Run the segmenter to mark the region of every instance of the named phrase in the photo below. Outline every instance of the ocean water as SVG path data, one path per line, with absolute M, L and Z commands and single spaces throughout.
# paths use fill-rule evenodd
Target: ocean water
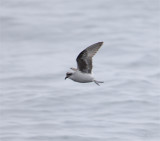
M 0 140 L 3 141 L 160 141 L 160 135 L 160 58 L 160 27 L 159 13 L 160 7 L 159 0 L 88 0 L 84 1 L 66 0 L 0 0 L 0 11 Z M 103 45 L 93 59 L 93 72 L 97 80 L 101 80 L 105 82 L 99 86 L 93 83 L 89 83 L 83 84 L 74 82 L 70 80 L 64 80 L 65 74 L 72 67 L 76 67 L 76 57 L 83 49 L 90 45 L 103 40 Z

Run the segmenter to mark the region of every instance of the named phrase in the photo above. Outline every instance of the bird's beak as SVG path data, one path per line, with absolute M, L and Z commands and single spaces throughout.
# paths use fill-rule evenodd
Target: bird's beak
M 66 75 L 65 80 L 68 78 Z

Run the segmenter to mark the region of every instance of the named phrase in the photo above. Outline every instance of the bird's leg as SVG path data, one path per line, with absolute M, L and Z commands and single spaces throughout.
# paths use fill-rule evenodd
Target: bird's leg
M 105 83 L 102 81 L 92 80 L 99 86 L 100 86 L 99 83 Z
M 76 71 L 78 70 L 75 68 L 70 68 L 71 70 Z

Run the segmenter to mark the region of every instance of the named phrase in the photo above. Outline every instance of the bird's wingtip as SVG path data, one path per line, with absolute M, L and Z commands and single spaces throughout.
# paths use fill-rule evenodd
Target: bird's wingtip
M 101 41 L 99 42 L 97 43 L 101 45 L 105 42 Z

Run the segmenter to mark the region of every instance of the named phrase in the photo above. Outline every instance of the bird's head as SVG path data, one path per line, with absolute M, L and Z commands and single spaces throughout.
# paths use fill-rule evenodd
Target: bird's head
M 67 72 L 66 74 L 65 81 L 68 77 L 69 79 L 71 75 L 72 76 L 73 73 L 71 72 Z

